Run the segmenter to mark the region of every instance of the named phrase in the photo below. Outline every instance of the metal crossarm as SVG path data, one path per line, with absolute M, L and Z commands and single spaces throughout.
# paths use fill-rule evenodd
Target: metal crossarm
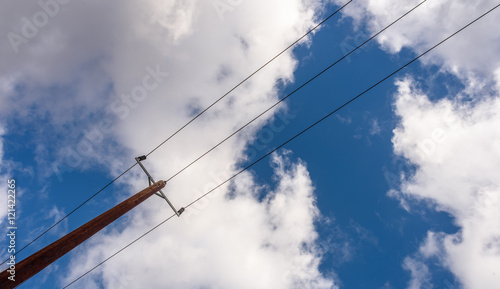
M 160 190 L 155 194 L 165 200 L 175 213 L 178 217 L 184 212 L 185 208 L 180 208 L 182 209 L 177 210 L 162 191 L 163 190 Z M 149 185 L 150 185 L 156 182 L 155 181 L 141 162 L 141 161 L 146 160 L 146 156 L 144 155 L 135 158 L 137 162 L 143 170 L 147 176 L 148 178 Z

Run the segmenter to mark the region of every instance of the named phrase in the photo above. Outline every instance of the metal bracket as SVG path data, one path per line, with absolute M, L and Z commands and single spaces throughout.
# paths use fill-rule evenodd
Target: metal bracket
M 185 208 L 182 208 L 178 210 L 177 211 L 171 202 L 170 202 L 166 196 L 162 191 L 163 190 L 160 190 L 155 194 L 165 200 L 175 213 L 178 217 L 184 212 Z M 151 185 L 155 182 L 151 175 L 149 173 L 141 162 L 141 161 L 146 160 L 146 156 L 144 155 L 135 158 L 137 162 L 143 170 L 147 176 L 148 178 L 149 185 Z

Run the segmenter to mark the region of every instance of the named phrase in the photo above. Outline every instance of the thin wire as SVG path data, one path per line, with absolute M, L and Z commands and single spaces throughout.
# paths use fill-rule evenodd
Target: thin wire
M 192 202 L 188 204 L 185 208 L 189 207 L 200 200 L 220 187 L 233 179 L 240 174 L 247 170 L 260 161 L 295 139 L 307 131 L 332 115 L 343 108 L 356 100 L 386 80 L 390 78 L 405 68 L 442 44 L 462 31 L 488 14 L 499 7 L 500 3 L 477 18 L 460 29 L 426 51 L 387 76 L 356 96 L 351 99 L 342 105 L 323 117 L 300 132 L 276 148 L 269 152 L 228 179 L 201 196 Z M 131 243 L 109 257 L 63 288 L 64 289 L 92 271 L 131 245 L 168 221 L 176 215 L 174 214 L 157 225 L 144 234 L 137 238 Z
M 199 117 L 232 92 L 248 80 L 273 61 L 298 43 L 303 39 L 314 31 L 339 12 L 354 0 L 350 0 L 345 4 L 327 17 L 322 21 L 302 36 L 255 71 L 243 80 L 206 108 L 184 125 L 166 139 L 145 156 L 148 156 L 158 149 L 182 130 L 189 125 Z M 71 211 L 71 212 L 55 223 L 41 234 L 26 245 L 15 253 L 15 255 L 22 251 L 40 238 L 71 215 L 72 214 L 95 197 L 112 184 L 122 176 L 138 164 L 134 163 L 131 167 L 114 179 L 77 207 Z M 7 259 L 0 264 L 1 265 L 8 261 L 10 259 Z M 170 181 L 175 175 L 169 179 Z M 182 171 L 186 169 L 185 167 Z
M 171 135 L 146 155 L 147 157 L 168 141 L 172 138 L 182 130 L 189 125 L 194 121 L 224 98 L 264 68 L 269 64 L 295 45 L 327 21 L 339 12 L 354 0 L 351 0 L 331 14 L 321 22 L 307 32 L 297 40 L 291 44 L 259 68 L 247 77 L 240 82 L 235 86 L 198 114 L 184 125 Z
M 19 253 L 29 246 L 43 236 L 48 232 L 59 224 L 66 219 L 80 208 L 87 203 L 92 199 L 98 195 L 117 180 L 138 164 L 136 163 L 135 163 L 122 173 L 107 184 L 103 187 L 74 209 L 43 232 L 27 244 L 13 254 L 13 256 L 17 255 Z M 8 258 L 0 264 L 1 265 L 11 259 L 9 258 Z
M 180 170 L 165 181 L 167 182 L 174 178 L 188 168 L 205 156 L 214 150 L 229 139 L 238 133 L 253 122 L 268 112 L 275 107 L 310 83 L 323 74 L 329 70 L 337 64 L 348 57 L 367 43 L 379 35 L 420 6 L 428 0 L 424 0 L 407 12 L 394 21 L 362 43 L 345 55 L 331 64 L 327 67 L 294 90 L 258 115 L 224 139 Z
M 70 286 L 88 274 L 95 269 L 103 264 L 107 261 L 115 256 L 132 245 L 139 240 L 148 234 L 168 221 L 173 218 L 177 214 L 174 214 L 169 217 L 154 227 L 152 228 L 136 239 L 107 258 L 100 263 L 95 266 L 79 277 L 68 284 L 64 287 L 62 288 L 64 289 Z

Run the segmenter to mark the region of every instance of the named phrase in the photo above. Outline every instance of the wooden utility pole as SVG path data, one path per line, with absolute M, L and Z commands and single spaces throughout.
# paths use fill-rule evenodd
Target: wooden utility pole
M 0 288 L 5 289 L 14 288 L 30 278 L 73 249 L 117 219 L 135 207 L 160 190 L 165 186 L 166 182 L 162 181 L 158 181 L 147 188 L 132 196 L 116 206 L 88 222 L 72 232 L 58 240 L 20 262 L 15 265 L 15 272 L 14 281 L 10 280 L 11 273 L 7 270 L 0 274 Z

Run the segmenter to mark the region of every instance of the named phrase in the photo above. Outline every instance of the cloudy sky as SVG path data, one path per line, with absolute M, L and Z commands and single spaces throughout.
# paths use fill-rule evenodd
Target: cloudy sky
M 7 180 L 16 179 L 17 249 L 22 248 L 134 164 L 135 156 L 149 154 L 144 164 L 156 180 L 167 179 L 334 62 L 342 58 L 338 64 L 249 125 L 168 182 L 164 191 L 176 208 L 185 207 L 273 149 L 500 3 L 488 0 L 474 1 L 429 0 L 352 54 L 346 54 L 421 2 L 410 0 L 354 0 L 315 31 L 250 78 L 163 145 L 156 147 L 191 119 L 348 1 L 278 0 L 91 1 L 45 0 L 39 1 L 3 1 L 0 11 L 0 176 L 3 184 L 0 226 L 7 230 Z M 174 217 L 74 283 L 68 288 L 287 288 L 447 288 L 499 288 L 500 270 L 500 32 L 497 28 L 500 10 L 495 10 L 307 132 L 192 205 L 179 217 Z M 141 205 L 18 288 L 62 288 L 172 215 L 172 209 L 155 195 Z M 146 176 L 137 165 L 17 256 L 23 259 L 147 186 Z M 7 235 L 0 236 L 2 261 L 9 257 Z

